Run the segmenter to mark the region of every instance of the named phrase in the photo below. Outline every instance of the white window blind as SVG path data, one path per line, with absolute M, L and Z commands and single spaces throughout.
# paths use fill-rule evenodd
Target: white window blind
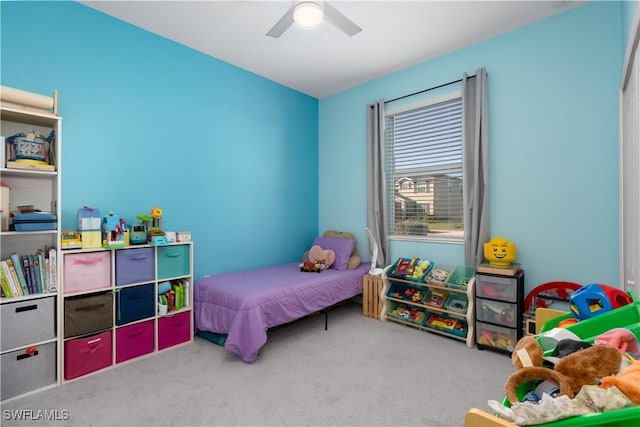
M 463 236 L 462 133 L 462 98 L 458 95 L 452 99 L 436 102 L 424 103 L 420 106 L 386 114 L 385 128 L 388 218 L 388 234 L 392 236 L 439 238 L 461 240 Z

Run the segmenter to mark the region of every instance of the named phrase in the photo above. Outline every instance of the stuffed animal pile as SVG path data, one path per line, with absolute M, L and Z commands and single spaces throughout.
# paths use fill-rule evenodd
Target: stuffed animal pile
M 304 272 L 316 272 L 318 273 L 330 267 L 335 262 L 335 252 L 329 249 L 325 250 L 317 245 L 313 245 L 309 251 L 308 256 L 308 261 L 304 261 L 299 264 L 300 270 Z
M 577 350 L 562 356 L 553 368 L 543 367 L 543 351 L 535 337 L 526 336 L 519 340 L 512 354 L 512 362 L 517 369 L 507 380 L 505 387 L 505 393 L 508 400 L 513 404 L 520 402 L 516 393 L 518 385 L 532 380 L 553 381 L 559 386 L 559 395 L 565 395 L 572 398 L 579 392 L 583 385 L 596 385 L 602 378 L 615 375 L 619 371 L 622 357 L 617 349 L 606 345 L 589 345 L 571 340 L 563 340 L 558 343 L 558 347 L 570 348 Z

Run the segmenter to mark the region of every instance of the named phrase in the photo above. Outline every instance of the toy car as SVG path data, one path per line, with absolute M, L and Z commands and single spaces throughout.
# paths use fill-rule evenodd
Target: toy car
M 147 243 L 147 227 L 143 224 L 137 224 L 135 225 L 130 225 L 129 228 L 130 229 L 129 234 L 129 241 L 131 245 L 139 245 Z

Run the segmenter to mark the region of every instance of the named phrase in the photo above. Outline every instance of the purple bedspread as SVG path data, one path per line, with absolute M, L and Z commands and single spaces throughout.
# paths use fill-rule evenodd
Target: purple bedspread
M 348 299 L 362 292 L 362 277 L 369 271 L 370 263 L 363 263 L 355 270 L 340 271 L 329 269 L 319 273 L 301 272 L 297 262 L 272 267 L 203 277 L 194 284 L 194 305 L 195 325 L 197 329 L 226 335 L 225 348 L 241 357 L 243 361 L 251 363 L 256 360 L 259 350 L 267 341 L 267 329 L 295 320 L 344 300 Z

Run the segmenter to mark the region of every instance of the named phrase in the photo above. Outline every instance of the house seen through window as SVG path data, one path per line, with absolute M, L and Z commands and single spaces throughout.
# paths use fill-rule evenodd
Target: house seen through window
M 459 92 L 430 101 L 425 101 L 418 105 L 386 111 L 385 125 L 388 220 L 388 233 L 390 237 L 407 238 L 439 238 L 453 240 L 462 240 L 464 235 L 463 222 L 462 125 L 462 103 L 461 96 Z

